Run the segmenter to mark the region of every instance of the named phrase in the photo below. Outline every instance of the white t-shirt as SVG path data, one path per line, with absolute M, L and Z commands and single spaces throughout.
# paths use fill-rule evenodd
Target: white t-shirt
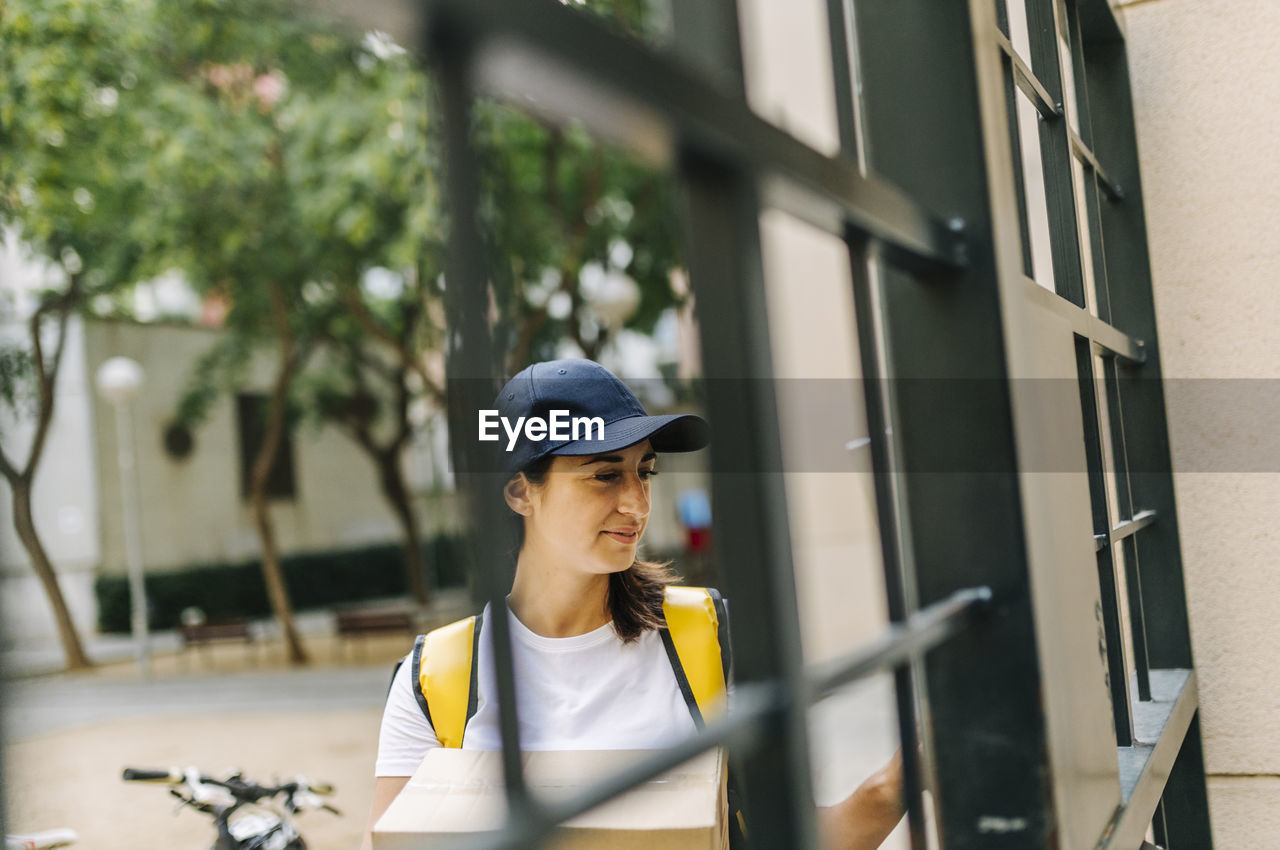
M 658 630 L 648 630 L 632 644 L 624 644 L 609 623 L 589 633 L 565 638 L 545 638 L 529 630 L 509 610 L 521 745 L 526 750 L 659 749 L 696 731 Z M 383 714 L 375 776 L 411 776 L 429 749 L 441 746 L 413 694 L 413 665 L 406 660 L 395 675 Z M 463 738 L 463 749 L 500 749 L 495 670 L 490 635 L 490 611 L 486 605 L 479 644 L 477 712 L 468 723 Z

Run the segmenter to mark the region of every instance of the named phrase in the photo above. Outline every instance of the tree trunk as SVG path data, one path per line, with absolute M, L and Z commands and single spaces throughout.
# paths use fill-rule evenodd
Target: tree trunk
M 28 480 L 10 481 L 14 506 L 14 523 L 15 529 L 31 561 L 34 570 L 41 583 L 52 608 L 68 670 L 82 670 L 94 666 L 85 651 L 74 626 L 53 566 L 39 538 L 34 522 L 31 504 L 32 483 Z
M 263 439 L 253 463 L 250 496 L 250 503 L 261 546 L 261 563 L 268 596 L 274 614 L 281 626 L 287 649 L 289 663 L 299 665 L 307 664 L 309 659 L 296 629 L 291 604 L 280 561 L 267 499 L 268 483 L 284 433 L 288 392 L 296 367 L 293 356 L 291 339 L 287 336 L 282 343 L 281 361 L 272 393 Z
M 424 606 L 431 603 L 430 588 L 426 578 L 429 567 L 421 534 L 401 467 L 398 452 L 388 452 L 377 457 L 381 490 L 401 525 L 404 537 L 404 563 L 408 590 L 415 601 Z

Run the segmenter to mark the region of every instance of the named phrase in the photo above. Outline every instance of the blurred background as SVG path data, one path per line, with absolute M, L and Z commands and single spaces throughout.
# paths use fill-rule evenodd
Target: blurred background
M 336 783 L 342 817 L 311 813 L 301 822 L 312 847 L 355 847 L 368 814 L 378 722 L 392 667 L 418 634 L 474 610 L 444 416 L 443 250 L 446 233 L 431 80 L 392 35 L 351 30 L 298 5 L 262 0 L 7 0 L 0 12 L 0 499 L 0 614 L 3 618 L 4 786 L 9 831 L 74 827 L 87 847 L 184 846 L 208 840 L 207 824 L 152 789 L 122 785 L 122 766 L 240 768 L 262 780 L 299 773 Z M 1179 379 L 1276 378 L 1276 307 L 1264 295 L 1277 267 L 1277 119 L 1240 124 L 1275 92 L 1277 8 L 1268 1 L 1137 0 L 1120 6 L 1127 23 L 1166 376 Z M 482 203 L 503 375 L 550 356 L 594 357 L 630 382 L 652 412 L 699 409 L 697 310 L 683 266 L 679 204 L 670 179 L 573 127 L 548 128 L 513 107 L 482 103 L 472 132 L 482 171 Z M 872 639 L 888 621 L 864 416 L 855 391 L 831 407 L 816 381 L 853 382 L 861 376 L 845 245 L 779 212 L 761 217 L 775 371 L 787 402 L 782 431 L 806 662 L 828 660 Z M 1273 800 L 1280 765 L 1274 615 L 1276 473 L 1204 468 L 1177 478 L 1183 532 L 1215 827 L 1224 847 L 1261 846 L 1280 832 Z M 742 39 L 752 108 L 822 152 L 838 150 L 823 1 L 742 0 Z M 877 677 L 813 707 L 815 789 L 821 803 L 841 798 L 898 747 L 891 680 Z M 670 456 L 656 482 L 647 553 L 673 561 L 691 583 L 713 584 L 705 459 Z M 589 0 L 571 5 L 659 48 L 669 39 L 670 9 L 650 0 Z M 1169 416 L 1175 463 L 1233 435 L 1234 424 L 1171 392 Z M 1033 219 L 1043 215 L 1043 188 L 1028 200 Z M 1223 55 L 1254 57 L 1225 73 Z

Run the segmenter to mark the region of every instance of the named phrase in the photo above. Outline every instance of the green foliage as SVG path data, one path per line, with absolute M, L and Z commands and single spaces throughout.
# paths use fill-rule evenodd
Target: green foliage
M 233 330 L 220 338 L 196 361 L 183 393 L 179 400 L 173 422 L 192 430 L 206 421 L 214 404 L 221 393 L 233 393 L 241 386 L 249 364 L 252 345 L 246 343 L 241 334 Z
M 30 353 L 23 349 L 8 345 L 0 345 L 0 403 L 19 414 L 29 414 L 35 404 L 35 397 L 31 391 L 34 375 L 34 367 Z
M 669 175 L 656 172 L 625 154 L 597 142 L 579 128 L 551 129 L 507 107 L 487 104 L 480 109 L 475 134 L 483 179 L 481 216 L 492 242 L 491 271 L 504 296 L 499 303 L 505 314 L 514 369 L 526 362 L 553 356 L 558 341 L 572 338 L 588 356 L 596 356 L 609 331 L 595 314 L 581 274 L 590 265 L 629 276 L 639 288 L 639 305 L 625 326 L 648 334 L 662 313 L 679 302 L 670 285 L 670 274 L 681 262 L 680 234 Z M 556 317 L 548 304 L 557 291 L 570 296 L 571 308 L 567 316 Z
M 255 561 L 236 564 L 199 565 L 168 572 L 148 572 L 145 579 L 150 628 L 171 629 L 179 625 L 181 612 L 188 607 L 199 607 L 211 619 L 269 616 L 270 610 L 259 564 Z M 298 610 L 314 609 L 353 601 L 403 595 L 406 591 L 402 548 L 390 545 L 336 552 L 301 555 L 283 558 L 283 568 L 291 599 Z M 127 577 L 117 574 L 98 576 L 95 582 L 101 632 L 127 632 L 130 628 L 130 604 Z M 441 587 L 456 587 L 466 585 L 461 539 L 442 535 L 427 543 L 429 561 L 437 566 Z
M 147 30 L 137 26 L 141 0 L 9 0 L 0 7 L 0 166 L 0 223 L 13 227 L 28 246 L 62 266 L 71 278 L 84 281 L 86 298 L 130 282 L 148 236 L 133 215 L 145 199 L 139 168 L 140 116 L 144 114 L 150 79 L 142 57 L 147 55 Z

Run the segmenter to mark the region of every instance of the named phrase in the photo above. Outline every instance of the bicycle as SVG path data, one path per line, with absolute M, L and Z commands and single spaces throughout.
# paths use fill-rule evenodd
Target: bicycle
M 333 794 L 333 786 L 326 783 L 310 783 L 301 776 L 282 784 L 265 786 L 247 780 L 237 771 L 221 779 L 201 773 L 194 768 L 157 770 L 125 768 L 122 775 L 122 780 L 169 785 L 169 793 L 181 801 L 180 809 L 188 806 L 213 818 L 217 835 L 211 850 L 306 850 L 307 845 L 293 823 L 293 816 L 306 810 L 323 809 L 338 816 L 338 810 L 320 799 L 320 795 Z

